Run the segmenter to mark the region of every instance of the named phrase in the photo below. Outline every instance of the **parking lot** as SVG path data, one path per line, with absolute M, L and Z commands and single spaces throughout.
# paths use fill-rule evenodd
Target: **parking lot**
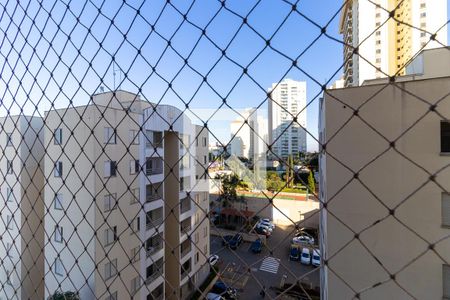
M 231 250 L 223 246 L 221 237 L 215 236 L 211 236 L 211 254 L 217 254 L 220 258 L 220 276 L 222 280 L 238 290 L 239 299 L 256 299 L 261 298 L 260 293 L 264 285 L 266 291 L 266 298 L 275 298 L 277 294 L 276 290 L 280 285 L 283 279 L 287 283 L 293 284 L 298 280 L 309 285 L 313 288 L 319 286 L 320 280 L 320 268 L 302 265 L 299 261 L 293 261 L 289 260 L 289 251 L 291 242 L 293 235 L 293 227 L 276 227 L 260 254 L 256 254 L 250 251 L 250 242 L 243 242 L 237 250 Z

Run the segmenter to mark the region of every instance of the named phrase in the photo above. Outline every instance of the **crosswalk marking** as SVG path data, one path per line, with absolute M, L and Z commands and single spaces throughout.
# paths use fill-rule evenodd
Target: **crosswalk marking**
M 280 264 L 280 260 L 276 258 L 272 257 L 266 257 L 263 261 L 260 267 L 260 270 L 276 274 L 278 271 L 279 266 Z

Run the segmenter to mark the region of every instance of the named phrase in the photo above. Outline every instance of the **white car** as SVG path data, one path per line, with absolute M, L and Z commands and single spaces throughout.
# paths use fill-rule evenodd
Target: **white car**
M 273 231 L 272 227 L 269 226 L 265 224 L 259 223 L 257 223 L 256 226 L 257 228 L 264 229 L 271 232 Z
M 303 248 L 301 253 L 301 257 L 300 262 L 305 265 L 310 265 L 311 263 L 311 253 L 309 249 L 307 248 Z
M 209 300 L 223 300 L 225 299 L 221 296 L 217 294 L 213 293 L 209 293 L 206 295 L 206 299 Z
M 269 220 L 267 219 L 262 219 L 257 223 L 260 225 L 266 226 L 270 228 L 271 228 L 272 231 L 275 227 L 275 225 L 271 222 L 266 220 Z
M 312 257 L 311 261 L 312 265 L 317 267 L 320 266 L 321 262 L 320 251 L 319 249 L 313 249 Z
M 297 244 L 305 244 L 314 245 L 314 238 L 304 235 L 300 235 L 302 236 L 295 237 L 292 239 L 292 243 Z
M 270 219 L 266 218 L 263 218 L 258 221 L 262 223 L 266 223 L 271 224 L 269 225 L 273 228 L 277 227 L 275 225 Z
M 208 259 L 209 264 L 212 266 L 213 266 L 218 262 L 219 258 L 219 256 L 217 255 L 211 255 Z

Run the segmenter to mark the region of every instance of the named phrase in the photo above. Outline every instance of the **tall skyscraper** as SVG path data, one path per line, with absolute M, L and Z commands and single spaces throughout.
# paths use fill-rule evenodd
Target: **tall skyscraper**
M 357 86 L 362 84 L 364 80 L 396 75 L 404 75 L 406 65 L 422 48 L 426 49 L 440 47 L 447 45 L 447 0 L 386 0 L 362 1 L 347 1 L 342 11 L 340 22 L 340 31 L 343 35 L 344 47 L 344 74 L 345 86 Z M 430 40 L 431 34 L 436 34 L 435 40 Z M 355 48 L 359 48 L 357 53 L 353 53 Z M 389 18 L 392 11 L 393 16 Z
M 232 141 L 231 139 L 229 154 L 243 157 L 255 161 L 266 153 L 267 133 L 267 119 L 261 115 L 258 109 L 254 108 L 248 108 L 239 113 L 242 115 L 230 123 L 230 130 Z
M 268 104 L 268 117 L 269 141 L 272 146 L 272 151 L 277 157 L 285 158 L 292 154 L 294 155 L 300 152 L 306 152 L 306 131 L 302 128 L 306 128 L 306 82 L 302 81 L 297 81 L 290 79 L 285 79 L 279 83 L 273 83 L 271 88 L 269 88 L 270 98 Z

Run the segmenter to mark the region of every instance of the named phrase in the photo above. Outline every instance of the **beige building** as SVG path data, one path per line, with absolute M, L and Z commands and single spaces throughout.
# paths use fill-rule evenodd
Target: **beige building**
M 139 234 L 139 174 L 138 154 L 139 148 L 139 124 L 143 109 L 150 106 L 149 102 L 141 101 L 138 95 L 122 91 L 95 94 L 91 99 L 93 104 L 72 108 L 52 110 L 46 113 L 45 140 L 46 153 L 45 160 L 45 175 L 47 182 L 45 189 L 45 204 L 48 211 L 45 218 L 46 245 L 45 250 L 45 272 L 46 298 L 57 290 L 79 292 L 81 299 L 127 299 L 139 290 L 140 275 L 139 252 L 141 241 Z
M 389 84 L 387 79 L 368 81 L 362 87 L 328 90 L 321 103 L 319 133 L 321 145 L 327 145 L 320 159 L 320 197 L 323 204 L 321 210 L 321 242 L 323 259 L 327 262 L 321 274 L 322 299 L 353 299 L 357 294 L 359 299 L 450 299 L 450 195 L 450 171 L 448 167 L 450 148 L 450 94 L 450 52 L 448 48 L 424 51 L 406 70 L 421 70 L 398 78 L 395 84 Z
M 44 295 L 44 283 L 42 279 L 44 275 L 44 229 L 42 221 L 44 217 L 44 204 L 42 194 L 45 179 L 42 172 L 44 150 L 43 143 L 43 118 L 20 115 L 0 118 L 1 129 L 0 134 L 0 147 L 2 154 L 0 161 L 1 176 L 0 187 L 2 201 L 0 205 L 1 216 L 0 229 L 1 234 L 0 255 L 2 262 L 0 270 L 0 280 L 2 284 L 0 291 L 0 299 L 42 299 Z
M 345 1 L 340 20 L 340 32 L 343 36 L 344 48 L 344 86 L 359 86 L 366 80 L 389 76 L 405 74 L 405 65 L 423 49 L 430 49 L 447 45 L 447 0 L 376 0 L 372 1 L 362 0 Z M 432 34 L 436 34 L 435 40 L 430 40 Z M 355 48 L 359 48 L 357 53 L 353 53 Z M 393 11 L 392 19 L 389 17 Z
M 209 255 L 209 221 L 206 217 L 209 210 L 208 182 L 205 171 L 208 164 L 208 132 L 202 127 L 193 125 L 187 116 L 175 107 L 164 105 L 157 105 L 156 110 L 146 109 L 143 115 L 143 132 L 140 137 L 146 142 L 141 144 L 140 160 L 146 162 L 146 170 L 141 177 L 141 203 L 145 209 L 141 213 L 141 234 L 145 240 L 145 247 L 141 252 L 141 269 L 147 290 L 154 291 L 146 298 L 141 292 L 141 299 L 155 299 L 159 297 L 169 299 L 188 299 L 209 273 L 209 266 L 206 262 Z

